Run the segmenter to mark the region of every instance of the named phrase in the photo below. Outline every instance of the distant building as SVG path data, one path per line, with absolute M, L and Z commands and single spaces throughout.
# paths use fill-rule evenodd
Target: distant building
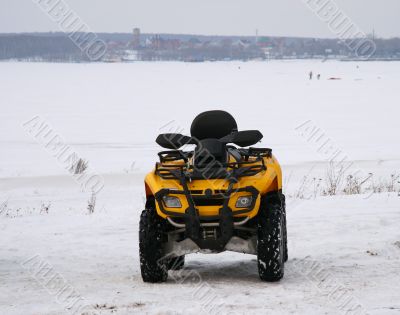
M 250 47 L 251 45 L 251 41 L 244 39 L 241 39 L 234 41 L 232 44 L 233 47 L 237 47 L 241 49 L 246 49 Z
M 178 39 L 170 39 L 162 38 L 161 35 L 156 34 L 150 38 L 146 39 L 146 45 L 145 43 L 146 48 L 148 48 L 156 50 L 176 50 L 180 48 L 181 46 L 181 41 Z
M 270 47 L 271 45 L 271 43 L 268 37 L 259 37 L 257 41 L 257 46 L 262 47 Z
M 133 47 L 136 48 L 140 47 L 141 34 L 140 29 L 141 28 L 134 28 L 133 31 Z

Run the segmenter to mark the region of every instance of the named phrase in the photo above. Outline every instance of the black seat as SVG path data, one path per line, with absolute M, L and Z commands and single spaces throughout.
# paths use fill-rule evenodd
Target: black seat
M 191 126 L 191 137 L 197 139 L 198 143 L 195 149 L 194 156 L 195 157 L 194 164 L 198 167 L 206 167 L 212 164 L 219 165 L 215 162 L 224 163 L 228 162 L 228 152 L 225 143 L 218 140 L 228 135 L 237 130 L 237 124 L 234 118 L 227 112 L 219 110 L 214 110 L 201 113 L 194 120 Z
M 237 125 L 235 119 L 227 112 L 219 110 L 214 110 L 201 113 L 193 120 L 191 127 L 191 137 L 176 133 L 168 133 L 160 134 L 155 141 L 161 146 L 168 149 L 178 150 L 183 146 L 187 144 L 193 144 L 197 145 L 196 152 L 199 153 L 202 149 L 206 149 L 217 159 L 226 159 L 227 144 L 231 143 L 241 147 L 245 147 L 253 145 L 260 141 L 263 137 L 260 131 L 254 130 L 238 131 Z M 241 154 L 235 147 L 229 146 L 230 153 L 238 162 Z
M 205 140 L 200 140 L 194 151 L 194 159 L 195 157 L 194 164 L 198 167 L 209 167 L 212 163 L 214 168 L 214 166 L 219 166 L 222 163 L 227 163 L 227 153 L 226 144 L 222 143 L 217 139 L 203 139 Z M 220 164 L 216 163 L 214 162 L 219 162 Z

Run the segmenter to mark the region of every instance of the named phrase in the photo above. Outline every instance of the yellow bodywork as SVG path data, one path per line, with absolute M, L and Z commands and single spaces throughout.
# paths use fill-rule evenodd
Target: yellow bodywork
M 252 218 L 257 215 L 259 208 L 261 197 L 269 192 L 282 190 L 282 174 L 280 165 L 274 156 L 270 157 L 263 157 L 266 169 L 253 176 L 241 177 L 236 185 L 234 185 L 234 189 L 249 186 L 255 187 L 260 193 L 252 211 L 245 214 L 238 214 L 237 217 L 247 217 Z M 147 197 L 153 196 L 162 189 L 171 189 L 182 190 L 179 180 L 173 179 L 164 179 L 156 175 L 153 169 L 145 178 L 145 188 Z M 203 179 L 199 180 L 188 181 L 188 188 L 191 190 L 203 190 L 210 189 L 214 192 L 220 190 L 226 190 L 229 184 L 228 180 L 222 179 Z M 219 214 L 219 210 L 222 206 L 196 206 L 200 216 L 214 216 Z M 184 195 L 177 194 L 175 195 L 171 193 L 170 196 L 174 196 L 179 198 L 182 205 L 182 208 L 171 208 L 165 207 L 165 210 L 176 212 L 184 213 L 189 206 Z M 241 208 L 236 208 L 235 205 L 238 197 L 249 195 L 249 192 L 238 192 L 232 194 L 229 202 L 229 206 L 232 211 L 243 209 Z M 161 211 L 157 202 L 156 203 L 157 214 L 164 218 L 169 217 Z M 178 164 L 175 160 L 174 165 Z M 257 164 L 262 163 L 257 161 Z

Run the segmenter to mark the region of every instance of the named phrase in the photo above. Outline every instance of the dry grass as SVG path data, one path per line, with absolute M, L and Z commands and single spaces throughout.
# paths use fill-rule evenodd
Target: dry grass
M 96 203 L 96 199 L 97 197 L 95 192 L 92 192 L 90 199 L 89 198 L 87 207 L 88 211 L 89 214 L 93 214 L 95 210 Z
M 84 172 L 88 167 L 88 161 L 85 160 L 81 158 L 77 159 L 79 160 L 74 161 L 70 167 L 69 171 L 74 174 L 83 174 Z

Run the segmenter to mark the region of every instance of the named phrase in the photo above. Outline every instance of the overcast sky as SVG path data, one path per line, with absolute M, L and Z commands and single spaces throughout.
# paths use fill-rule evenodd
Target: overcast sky
M 64 0 L 82 19 L 94 32 L 131 32 L 133 27 L 140 27 L 142 32 L 153 33 L 217 34 L 222 35 L 254 35 L 257 28 L 260 35 L 293 36 L 326 37 L 334 37 L 327 25 L 318 18 L 307 6 L 303 0 L 139 0 Z M 385 37 L 400 37 L 400 0 L 331 0 L 345 13 L 366 33 L 371 33 L 373 28 L 378 36 Z M 0 0 L 0 33 L 14 32 L 59 31 L 58 27 L 38 6 L 35 2 L 40 0 Z

